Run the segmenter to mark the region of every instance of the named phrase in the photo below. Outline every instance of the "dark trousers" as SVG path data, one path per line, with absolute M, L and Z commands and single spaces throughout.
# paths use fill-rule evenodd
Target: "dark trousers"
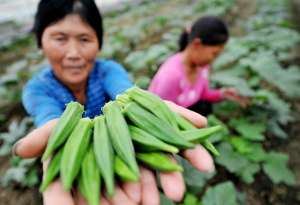
M 198 113 L 204 116 L 207 116 L 212 113 L 212 103 L 208 101 L 198 101 L 198 102 L 188 107 L 188 109 L 189 109 Z

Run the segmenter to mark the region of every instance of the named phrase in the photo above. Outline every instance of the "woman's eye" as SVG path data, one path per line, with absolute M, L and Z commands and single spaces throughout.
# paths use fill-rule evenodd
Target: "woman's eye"
M 87 38 L 81 38 L 80 41 L 83 42 L 89 42 L 89 39 Z
M 62 42 L 66 40 L 66 38 L 62 37 L 55 37 L 54 39 L 57 41 Z

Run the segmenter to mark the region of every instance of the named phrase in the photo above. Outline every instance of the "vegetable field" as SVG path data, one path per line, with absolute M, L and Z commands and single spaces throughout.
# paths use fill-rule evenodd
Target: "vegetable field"
M 185 205 L 258 205 L 273 204 L 277 205 L 300 204 L 300 43 L 299 1 L 293 0 L 156 0 L 149 1 L 145 0 L 129 4 L 104 14 L 104 25 L 105 31 L 104 46 L 98 57 L 113 59 L 124 65 L 136 85 L 146 89 L 151 79 L 162 62 L 177 50 L 177 40 L 182 31 L 201 15 L 216 15 L 221 17 L 228 23 L 231 37 L 222 55 L 214 62 L 211 80 L 213 87 L 229 86 L 237 88 L 241 94 L 251 99 L 250 106 L 243 108 L 232 102 L 224 102 L 213 105 L 213 114 L 208 116 L 209 126 L 221 125 L 223 130 L 209 139 L 220 152 L 220 156 L 214 156 L 216 171 L 210 174 L 200 173 L 181 157 L 176 157 L 183 168 L 187 190 L 184 200 L 176 204 Z M 35 45 L 33 36 L 29 34 L 0 49 L 0 60 L 2 67 L 0 73 L 0 205 L 30 204 L 35 205 L 42 204 L 39 188 L 41 180 L 41 168 L 40 159 L 24 160 L 11 155 L 11 146 L 33 128 L 32 119 L 27 116 L 21 104 L 21 94 L 22 88 L 28 79 L 47 63 Z M 174 203 L 161 194 L 161 205 L 173 205 Z

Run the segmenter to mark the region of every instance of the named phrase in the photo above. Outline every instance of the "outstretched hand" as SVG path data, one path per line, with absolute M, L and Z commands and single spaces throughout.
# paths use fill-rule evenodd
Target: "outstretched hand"
M 114 197 L 110 199 L 104 196 L 103 196 L 101 200 L 102 204 L 107 205 L 134 205 L 138 204 L 147 205 L 159 205 L 160 203 L 159 193 L 154 173 L 147 169 L 140 166 L 141 178 L 139 182 L 126 182 L 119 188 Z M 185 191 L 185 185 L 183 177 L 180 172 L 161 172 L 159 173 L 161 185 L 164 193 L 168 198 L 176 202 L 181 201 L 184 195 Z M 183 157 L 191 163 L 194 167 L 200 171 L 205 172 L 210 172 L 214 171 L 214 165 L 213 160 L 211 156 L 206 149 L 201 146 L 202 145 L 198 145 L 192 149 L 185 150 L 181 153 Z M 197 127 L 201 128 L 206 126 L 207 122 L 206 118 L 202 116 L 197 113 L 184 108 L 177 105 L 169 101 L 165 101 L 172 111 L 177 113 L 187 119 Z
M 113 205 L 125 205 L 138 204 L 149 205 L 147 204 L 159 205 L 159 194 L 154 173 L 147 169 L 140 166 L 141 178 L 139 182 L 128 182 L 116 187 L 116 192 L 113 198 L 108 198 L 103 196 L 101 200 L 102 204 Z M 53 129 L 57 122 L 57 118 L 36 129 L 31 132 L 15 144 L 13 152 L 17 155 L 23 158 L 32 158 L 41 156 L 46 147 L 48 139 Z M 173 172 L 169 173 L 163 172 L 159 172 L 162 188 L 166 196 L 172 200 L 177 202 L 182 200 L 185 190 L 185 186 L 182 174 L 179 172 Z M 206 149 L 199 145 L 195 147 L 196 148 L 185 150 L 180 154 L 187 160 L 197 169 L 204 172 L 210 172 L 214 171 L 214 164 L 211 156 Z M 171 110 L 177 113 L 187 119 L 197 127 L 201 128 L 206 126 L 207 122 L 206 118 L 194 112 L 168 101 L 164 102 L 169 106 Z M 75 197 L 76 203 L 85 204 L 84 200 L 79 196 Z M 72 197 L 70 193 L 68 194 L 64 193 L 65 197 Z M 52 189 L 53 196 L 55 192 Z M 57 183 L 56 186 L 60 186 Z M 60 191 L 62 189 L 56 189 Z
M 249 103 L 249 99 L 240 95 L 238 90 L 234 88 L 225 88 L 221 89 L 221 90 L 223 94 L 223 97 L 228 100 L 233 101 L 237 103 L 242 107 L 245 108 Z
M 12 150 L 13 154 L 14 154 L 23 158 L 31 158 L 40 157 L 43 153 L 47 145 L 48 139 L 50 135 L 58 120 L 59 119 L 54 119 L 47 122 L 47 123 L 40 127 L 35 129 L 28 134 L 23 138 L 16 142 Z

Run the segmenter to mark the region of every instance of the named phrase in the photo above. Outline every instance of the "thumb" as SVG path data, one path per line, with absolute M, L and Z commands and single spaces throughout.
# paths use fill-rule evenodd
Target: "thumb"
M 17 156 L 24 158 L 32 158 L 41 156 L 47 144 L 49 136 L 50 136 L 52 130 L 56 124 L 57 123 L 57 119 L 56 119 L 49 121 L 44 125 L 32 131 L 23 138 L 15 143 L 15 144 L 12 149 L 12 153 Z

